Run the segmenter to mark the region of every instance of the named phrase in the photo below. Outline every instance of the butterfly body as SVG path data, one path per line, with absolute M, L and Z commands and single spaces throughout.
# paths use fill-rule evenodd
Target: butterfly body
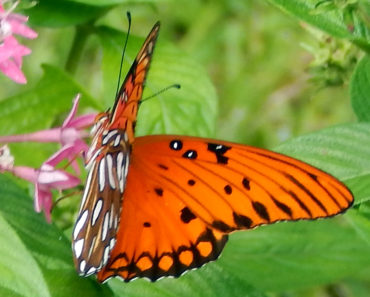
M 72 236 L 72 243 L 75 265 L 79 274 L 85 276 L 97 273 L 98 281 L 105 281 L 112 277 L 120 277 L 127 281 L 140 277 L 146 277 L 153 281 L 165 276 L 178 276 L 190 269 L 199 267 L 219 257 L 230 232 L 285 220 L 313 219 L 333 216 L 346 210 L 353 202 L 352 194 L 342 183 L 330 175 L 299 160 L 270 151 L 249 146 L 211 139 L 173 135 L 157 135 L 134 137 L 134 129 L 137 112 L 159 28 L 157 23 L 145 41 L 122 86 L 112 110 L 98 115 L 93 131 L 93 140 L 86 159 L 89 171 L 79 213 Z

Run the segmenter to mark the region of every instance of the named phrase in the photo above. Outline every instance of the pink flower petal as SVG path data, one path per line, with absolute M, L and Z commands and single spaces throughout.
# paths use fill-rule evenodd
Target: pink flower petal
M 73 145 L 75 155 L 72 155 L 68 158 L 70 162 L 72 167 L 77 175 L 81 174 L 80 173 L 80 168 L 78 164 L 75 159 L 76 159 L 76 155 L 80 155 L 81 153 L 83 154 L 88 151 L 89 148 L 85 142 L 79 139 L 77 139 Z
M 55 189 L 60 190 L 72 188 L 80 184 L 81 183 L 80 179 L 70 174 L 63 170 L 55 169 L 53 167 L 49 168 L 46 168 L 47 165 L 43 165 L 40 170 L 38 180 L 38 184 L 42 185 L 43 188 Z
M 4 61 L 0 63 L 0 71 L 4 73 L 7 76 L 16 82 L 20 84 L 24 84 L 28 82 L 27 81 L 22 71 L 17 67 L 16 63 L 10 60 L 6 61 Z
M 4 136 L 0 136 L 0 143 L 5 143 L 24 142 L 28 141 L 33 142 L 60 142 L 61 134 L 61 129 L 59 128 L 52 128 L 54 129 L 43 130 L 32 133 L 26 134 L 12 135 Z
M 20 14 L 13 13 L 11 14 L 6 18 L 9 20 L 14 20 L 21 23 L 24 23 L 28 21 L 28 16 L 24 16 Z
M 80 134 L 79 131 L 73 128 L 65 128 L 61 130 L 61 136 L 60 140 L 62 144 L 62 145 L 74 143 L 76 140 L 80 138 Z
M 38 35 L 38 34 L 27 26 L 22 23 L 18 20 L 17 20 L 12 17 L 11 19 L 10 17 L 8 21 L 12 27 L 12 32 L 14 33 L 30 39 L 33 39 L 37 37 Z M 27 18 L 26 19 L 27 21 Z
M 97 114 L 98 113 L 89 113 L 91 114 L 87 114 L 80 116 L 76 117 L 76 118 L 71 120 L 69 124 L 70 127 L 73 127 L 77 129 L 82 129 L 90 126 L 94 124 Z
M 35 190 L 34 207 L 36 212 L 41 212 L 41 210 L 43 202 L 43 197 L 42 199 L 43 194 L 40 190 L 39 185 L 37 184 L 35 184 Z
M 24 46 L 19 44 L 17 40 L 13 37 L 12 36 L 8 36 L 0 46 L 0 62 L 1 62 L 10 58 L 19 56 L 20 57 L 27 55 L 31 53 L 30 49 Z
M 52 198 L 52 194 L 50 190 L 46 190 L 41 188 L 40 185 L 36 184 L 35 187 L 35 195 L 34 204 L 35 210 L 40 213 L 43 208 L 47 222 L 51 223 L 51 216 Z
M 19 178 L 26 180 L 32 183 L 36 183 L 38 178 L 38 170 L 37 170 L 33 168 L 22 166 L 16 166 L 9 170 L 9 171 Z
M 73 100 L 73 105 L 71 110 L 69 114 L 66 118 L 64 122 L 63 123 L 62 127 L 64 128 L 69 126 L 70 121 L 74 118 L 77 111 L 80 98 L 80 94 L 77 94 L 75 98 Z
M 68 156 L 72 155 L 75 153 L 75 149 L 73 145 L 67 145 L 63 147 L 58 151 L 51 156 L 44 164 L 46 164 L 54 167 L 55 166 L 63 160 L 68 158 Z

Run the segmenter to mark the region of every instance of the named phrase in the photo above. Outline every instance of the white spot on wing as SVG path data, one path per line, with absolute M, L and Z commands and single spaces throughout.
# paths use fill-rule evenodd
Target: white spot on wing
M 125 169 L 124 170 L 125 176 L 127 179 L 128 170 L 129 160 L 129 156 L 128 154 L 126 160 L 125 165 Z
M 103 204 L 103 199 L 99 199 L 96 203 L 94 209 L 92 219 L 92 226 L 94 226 L 100 214 Z
M 96 237 L 95 235 L 93 239 L 91 242 L 91 243 L 87 259 L 88 259 L 90 258 L 95 245 Z
M 82 272 L 84 275 L 86 266 L 86 261 L 84 260 L 83 259 L 80 263 L 80 268 L 79 266 L 80 272 Z
M 116 215 L 114 219 L 114 228 L 117 229 L 118 225 L 118 216 Z
M 100 160 L 99 169 L 99 177 L 98 181 L 99 185 L 99 190 L 101 193 L 104 189 L 105 185 L 105 159 L 104 157 Z
M 86 199 L 90 190 L 91 183 L 92 177 L 92 170 L 90 170 L 88 174 L 88 176 L 86 182 L 82 199 L 79 212 L 81 212 L 82 209 L 86 201 Z
M 91 158 L 88 156 L 90 156 L 92 152 L 88 151 L 87 156 L 88 163 L 85 166 L 86 170 L 90 170 L 92 166 L 92 165 L 99 154 L 101 153 L 102 149 L 103 148 L 101 148 L 97 150 Z M 92 146 L 91 148 L 93 148 Z
M 120 193 L 123 194 L 125 185 L 125 178 L 121 178 L 119 181 L 119 183 Z
M 121 136 L 119 135 L 117 135 L 114 142 L 113 146 L 116 147 L 120 144 Z
M 109 245 L 110 250 L 112 250 L 116 242 L 115 238 L 111 238 Z
M 103 258 L 103 265 L 104 265 L 108 262 L 110 250 L 109 245 L 105 247 Z
M 111 138 L 116 134 L 119 132 L 117 130 L 113 130 L 111 131 L 105 136 L 104 137 L 102 143 L 104 145 L 106 145 Z
M 107 161 L 107 165 L 108 175 L 109 183 L 112 189 L 115 189 L 116 187 L 114 178 L 113 173 L 113 160 L 111 155 L 109 154 L 108 153 L 106 157 Z
M 74 228 L 73 235 L 74 240 L 76 240 L 87 219 L 88 214 L 88 210 L 85 210 L 77 221 Z
M 103 242 L 106 238 L 108 231 L 109 214 L 109 211 L 107 211 L 105 215 L 103 225 L 102 236 L 102 240 Z
M 75 255 L 77 259 L 81 256 L 83 248 L 84 243 L 84 239 L 81 239 L 77 241 L 74 244 L 74 249 Z
M 92 267 L 94 266 L 90 267 L 90 268 L 87 272 L 85 276 L 88 276 L 97 272 L 97 271 L 96 267 Z
M 124 157 L 123 152 L 119 152 L 117 156 L 117 175 L 119 180 L 120 180 L 123 174 L 122 170 L 123 165 L 122 161 L 123 163 L 123 159 Z

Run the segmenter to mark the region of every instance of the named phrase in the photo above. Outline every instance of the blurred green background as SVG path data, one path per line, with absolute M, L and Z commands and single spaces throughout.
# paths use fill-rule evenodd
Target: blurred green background
M 218 138 L 270 148 L 291 137 L 332 125 L 351 121 L 355 119 L 350 109 L 348 85 L 351 72 L 360 53 L 356 48 L 347 41 L 337 40 L 308 26 L 289 16 L 265 1 L 251 0 L 246 1 L 234 0 L 214 1 L 180 0 L 178 1 L 160 1 L 155 4 L 138 1 L 109 10 L 97 22 L 123 31 L 127 28 L 126 9 L 131 10 L 133 21 L 132 31 L 134 35 L 145 36 L 155 21 L 160 20 L 162 25 L 160 38 L 176 45 L 181 51 L 206 69 L 216 90 L 218 98 L 218 116 L 213 135 Z M 33 49 L 32 55 L 25 58 L 24 69 L 29 81 L 29 85 L 20 87 L 0 76 L 2 98 L 31 87 L 39 80 L 42 74 L 40 63 L 48 63 L 64 68 L 67 61 L 74 35 L 74 28 L 70 26 L 61 28 L 38 28 L 39 38 L 25 43 Z M 81 59 L 74 74 L 75 79 L 97 99 L 107 90 L 102 87 L 101 72 L 102 50 L 95 34 L 86 40 Z M 115 91 L 116 81 L 112 81 L 110 88 Z M 118 70 L 118 62 L 112 69 Z
M 143 104 L 139 112 L 138 135 L 153 133 L 177 133 L 218 138 L 272 149 L 287 140 L 294 139 L 280 150 L 295 153 L 295 137 L 324 128 L 357 121 L 350 99 L 350 80 L 356 65 L 369 51 L 369 0 L 304 0 L 300 1 L 224 0 L 123 1 L 117 0 L 41 0 L 37 6 L 33 1 L 22 1 L 20 7 L 24 14 L 30 15 L 30 23 L 39 34 L 36 40 L 21 40 L 32 49 L 32 54 L 24 59 L 23 68 L 29 83 L 21 87 L 0 74 L 0 100 L 4 99 L 0 112 L 0 130 L 1 134 L 22 133 L 60 124 L 69 108 L 75 90 L 83 92 L 81 111 L 102 111 L 112 105 L 116 86 L 124 34 L 127 27 L 126 10 L 132 13 L 132 30 L 125 58 L 124 72 L 132 61 L 143 39 L 157 20 L 162 21 L 161 33 L 144 97 L 152 94 L 173 83 L 179 83 L 184 87 L 180 90 L 171 90 Z M 166 280 L 154 285 L 140 281 L 127 284 L 116 281 L 108 282 L 114 296 L 172 296 L 178 293 L 182 296 L 215 296 L 227 288 L 228 296 L 317 297 L 370 297 L 369 258 L 369 206 L 362 207 L 367 219 L 355 215 L 344 221 L 285 224 L 280 224 L 234 235 L 220 260 L 177 280 Z M 55 151 L 56 145 L 12 145 L 17 164 L 36 166 Z M 53 215 L 56 225 L 69 236 L 78 201 L 72 199 L 60 205 Z M 87 283 L 85 292 L 80 278 L 70 276 L 73 271 L 67 242 L 68 275 L 59 282 L 74 282 L 70 289 L 80 287 L 81 296 L 95 292 L 97 296 L 103 296 L 96 282 Z M 37 102 L 24 112 L 19 120 L 12 121 L 15 115 L 7 110 L 19 99 L 27 106 L 28 100 Z M 330 160 L 330 148 L 327 159 L 330 166 L 313 157 L 313 164 L 334 173 L 337 168 L 347 164 Z M 349 183 L 355 190 L 368 188 L 365 182 L 356 188 L 355 174 L 339 170 L 338 177 Z M 369 140 L 358 133 L 347 133 L 359 141 L 353 143 L 367 156 Z M 59 290 L 62 284 L 55 285 L 58 274 L 48 284 L 53 296 L 65 296 Z M 238 256 L 243 254 L 246 241 L 249 254 L 240 260 L 242 268 L 239 275 Z M 295 2 L 311 8 L 306 16 L 303 8 L 295 10 Z M 317 259 L 327 259 L 320 271 L 316 276 L 316 268 L 321 262 Z M 339 131 L 334 129 L 320 135 L 323 139 Z M 47 68 L 46 72 L 40 67 L 44 63 L 58 68 Z M 298 272 L 296 278 L 288 270 L 289 265 Z M 335 263 L 340 257 L 341 264 L 337 275 Z M 355 30 L 364 25 L 363 36 Z M 325 236 L 322 230 L 333 234 L 333 238 Z M 362 174 L 369 173 L 365 162 Z M 365 267 L 352 275 L 363 262 Z M 367 191 L 360 199 L 370 199 Z M 297 259 L 301 260 L 303 268 L 297 267 Z M 296 257 L 290 263 L 290 252 Z M 337 226 L 344 227 L 336 235 Z M 279 260 L 283 268 L 279 276 Z M 315 141 L 307 150 L 315 148 Z M 261 269 L 254 274 L 253 267 Z M 105 291 L 104 296 L 112 296 Z M 347 273 L 345 263 L 349 265 Z

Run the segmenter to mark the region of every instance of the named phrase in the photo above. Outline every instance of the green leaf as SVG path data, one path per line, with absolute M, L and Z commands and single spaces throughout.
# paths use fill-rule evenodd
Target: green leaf
M 118 4 L 122 4 L 127 3 L 127 0 L 69 0 L 73 2 L 86 4 L 92 6 L 110 6 Z M 131 0 L 130 3 L 153 3 L 160 2 L 159 0 Z
M 170 89 L 141 104 L 138 116 L 138 124 L 136 130 L 136 135 L 141 135 L 165 133 L 183 134 L 199 136 L 211 136 L 214 132 L 217 110 L 217 96 L 214 88 L 208 76 L 202 67 L 183 53 L 159 38 L 157 43 L 143 96 L 144 99 L 171 85 L 177 83 L 181 85 L 181 89 Z M 115 83 L 118 71 L 124 37 L 122 32 L 101 26 L 97 32 L 103 47 L 103 61 L 104 101 L 108 106 L 112 106 L 116 88 Z M 143 43 L 143 39 L 130 36 L 129 47 L 125 54 L 125 62 L 123 72 L 125 74 Z
M 41 296 L 111 296 L 111 292 L 91 279 L 81 278 L 76 274 L 73 265 L 70 242 L 54 225 L 47 224 L 42 214 L 36 214 L 32 208 L 33 204 L 31 198 L 27 195 L 8 178 L 3 175 L 0 175 L 0 217 L 0 230 L 2 237 L 0 264 L 0 292 L 4 296 L 22 296 L 26 297 Z
M 292 222 L 280 223 L 270 226 L 265 226 L 255 230 L 235 233 L 225 251 L 223 257 L 219 260 L 221 265 L 232 274 L 236 274 L 247 282 L 262 290 L 279 292 L 331 283 L 353 275 L 370 265 L 370 260 L 368 256 L 370 248 L 362 236 L 353 231 L 353 228 L 346 223 L 347 214 L 340 219 L 329 219 L 310 222 Z M 370 231 L 365 236 L 370 237 Z
M 365 51 L 370 52 L 370 30 L 364 21 L 358 16 L 361 14 L 351 11 L 348 12 L 340 9 L 335 9 L 323 12 L 317 12 L 316 7 L 315 6 L 321 1 L 317 0 L 292 0 L 288 1 L 284 0 L 268 0 L 273 4 L 280 8 L 282 10 L 334 36 L 335 37 L 348 39 Z M 349 18 L 345 15 L 348 13 L 350 16 L 350 24 L 345 21 Z
M 284 143 L 277 148 L 277 151 L 302 160 L 323 170 L 334 175 L 342 180 L 347 180 L 357 178 L 370 173 L 370 124 L 366 123 L 356 123 L 337 126 L 329 128 L 313 133 L 292 139 Z
M 32 132 L 50 127 L 57 116 L 60 116 L 62 122 L 72 106 L 72 102 L 77 93 L 81 93 L 80 107 L 79 112 L 81 112 L 81 108 L 88 106 L 101 110 L 101 108 L 88 93 L 83 90 L 81 86 L 73 79 L 69 75 L 55 67 L 48 65 L 44 65 L 44 75 L 37 85 L 32 89 L 24 93 L 10 97 L 0 101 L 0 135 L 6 135 Z M 16 157 L 18 164 L 40 166 L 40 161 L 51 155 L 50 146 L 43 144 L 18 144 L 12 147 L 12 152 Z M 32 158 L 30 158 L 29 152 L 32 152 Z
M 370 201 L 370 174 L 363 174 L 365 175 L 360 175 L 355 177 L 352 179 L 346 180 L 346 183 L 350 189 L 352 189 L 353 194 L 356 198 L 355 205 L 360 204 L 364 202 Z
M 81 93 L 80 107 L 91 106 L 97 108 L 102 108 L 95 101 L 76 81 L 63 71 L 53 66 L 47 65 L 43 65 L 44 75 L 34 89 L 28 91 L 5 99 L 0 102 L 0 135 L 19 133 L 24 133 L 49 127 L 56 116 L 62 112 L 68 113 L 71 108 L 73 99 L 78 93 Z
M 356 114 L 359 121 L 363 121 L 370 122 L 370 56 L 364 56 L 357 66 L 351 80 L 350 88 L 351 102 L 353 109 Z
M 77 25 L 86 23 L 98 18 L 107 12 L 110 7 L 104 8 L 96 6 L 93 6 L 82 3 L 78 3 L 74 1 L 64 0 L 41 0 L 32 8 L 28 10 L 24 13 L 30 17 L 29 21 L 31 25 L 50 27 L 60 27 Z

